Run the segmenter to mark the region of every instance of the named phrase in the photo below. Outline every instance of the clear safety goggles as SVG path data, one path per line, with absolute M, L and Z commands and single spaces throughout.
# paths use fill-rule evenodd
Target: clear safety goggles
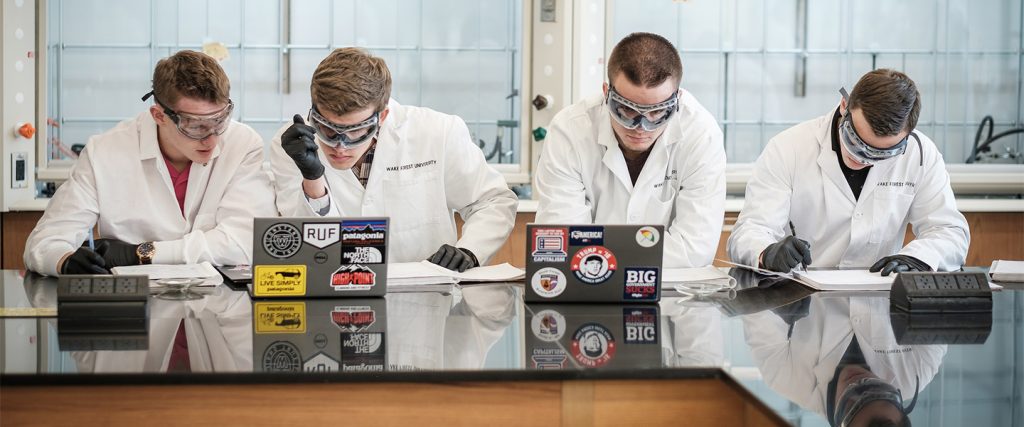
M 840 141 L 852 158 L 863 164 L 870 165 L 904 154 L 909 139 L 905 136 L 899 143 L 889 148 L 883 149 L 874 147 L 866 143 L 857 133 L 852 122 L 852 115 L 849 109 L 849 96 L 844 87 L 839 91 L 847 102 L 847 113 L 840 119 L 839 128 Z
M 908 407 L 904 407 L 902 395 L 896 387 L 877 378 L 868 377 L 857 381 L 848 385 L 835 405 L 832 415 L 831 424 L 837 427 L 845 427 L 849 425 L 857 414 L 868 404 L 875 401 L 885 401 L 895 406 L 904 414 L 909 414 L 916 404 L 917 396 L 916 392 L 913 400 Z
M 318 113 L 314 107 L 310 109 L 307 122 L 313 125 L 318 138 L 327 145 L 333 148 L 341 147 L 345 149 L 351 149 L 359 146 L 373 139 L 379 130 L 379 116 L 380 112 L 376 112 L 366 120 L 352 125 L 339 125 L 331 122 Z
M 615 91 L 614 87 L 609 85 L 607 104 L 613 119 L 627 129 L 633 130 L 639 127 L 648 132 L 658 129 L 665 124 L 678 109 L 678 90 L 666 101 L 655 104 L 644 105 L 635 103 L 625 98 Z
M 141 100 L 145 101 L 152 97 L 156 103 L 162 107 L 164 114 L 168 116 L 175 125 L 181 134 L 191 139 L 198 140 L 203 140 L 213 135 L 221 135 L 226 131 L 230 124 L 230 120 L 233 109 L 233 102 L 229 99 L 227 105 L 219 111 L 204 115 L 198 115 L 180 112 L 176 112 L 158 99 L 153 91 L 151 91 L 143 96 Z

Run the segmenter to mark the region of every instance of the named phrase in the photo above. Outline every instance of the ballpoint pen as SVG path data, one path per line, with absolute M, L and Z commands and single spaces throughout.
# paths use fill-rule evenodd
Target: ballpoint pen
M 795 227 L 792 221 L 790 219 L 789 224 L 790 231 L 793 237 L 798 238 L 796 232 Z M 805 271 L 806 271 L 806 266 L 802 264 L 804 263 L 801 261 L 797 266 L 800 270 Z
M 93 229 L 91 226 L 88 230 L 88 239 L 89 249 L 95 251 L 95 247 Z

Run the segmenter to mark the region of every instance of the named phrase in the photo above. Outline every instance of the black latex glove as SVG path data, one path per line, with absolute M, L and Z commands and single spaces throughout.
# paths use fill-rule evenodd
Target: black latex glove
M 806 266 L 812 262 L 810 246 L 808 242 L 793 236 L 787 236 L 782 240 L 771 245 L 766 248 L 763 253 L 761 262 L 764 267 L 769 270 L 786 273 L 790 271 L 799 264 L 802 263 Z
M 141 263 L 137 254 L 138 245 L 134 244 L 130 244 L 116 239 L 97 239 L 95 243 L 96 252 L 105 259 L 105 267 L 108 269 L 119 266 L 139 265 Z
M 67 258 L 61 268 L 60 274 L 110 274 L 109 270 L 105 267 L 106 263 L 102 256 L 87 247 L 80 247 Z
M 430 262 L 454 271 L 463 272 L 470 268 L 479 266 L 479 262 L 473 253 L 468 250 L 463 248 L 458 248 L 444 243 L 429 259 Z
M 869 272 L 877 272 L 881 271 L 881 276 L 887 276 L 892 273 L 896 273 L 908 271 L 931 271 L 931 267 L 919 259 L 906 255 L 896 255 L 883 257 L 870 267 Z
M 281 144 L 283 149 L 293 160 L 305 179 L 315 180 L 323 176 L 325 169 L 317 154 L 318 147 L 315 141 L 315 129 L 311 126 L 305 125 L 301 115 L 297 114 L 293 118 L 293 124 L 281 135 Z

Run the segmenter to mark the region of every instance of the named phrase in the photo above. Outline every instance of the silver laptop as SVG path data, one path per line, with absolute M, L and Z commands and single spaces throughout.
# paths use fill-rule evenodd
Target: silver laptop
M 386 294 L 389 221 L 387 217 L 363 218 L 254 218 L 252 282 L 253 297 L 333 297 L 331 298 L 381 296 Z
M 664 225 L 603 225 L 527 224 L 525 298 L 527 302 L 607 302 L 612 303 L 659 302 L 662 277 Z

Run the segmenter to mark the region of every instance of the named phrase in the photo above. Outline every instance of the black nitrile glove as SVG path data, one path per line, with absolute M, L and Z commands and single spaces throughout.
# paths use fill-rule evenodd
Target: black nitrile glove
M 315 180 L 323 176 L 325 169 L 317 154 L 318 147 L 315 141 L 315 129 L 311 126 L 305 124 L 301 116 L 297 114 L 293 117 L 293 124 L 281 135 L 281 144 L 283 149 L 293 160 L 304 178 L 308 180 Z
M 908 271 L 932 271 L 931 267 L 919 259 L 906 255 L 897 254 L 889 256 L 883 257 L 870 267 L 869 272 L 877 272 L 881 271 L 881 276 L 887 276 L 892 273 L 898 273 Z
M 105 259 L 105 267 L 108 269 L 119 266 L 139 265 L 141 262 L 137 254 L 138 245 L 134 244 L 130 244 L 116 239 L 97 239 L 95 243 L 96 252 Z
M 80 247 L 67 258 L 61 268 L 60 274 L 110 274 L 109 270 L 105 267 L 106 263 L 102 256 L 87 247 Z
M 793 236 L 787 236 L 782 240 L 771 245 L 766 248 L 763 253 L 761 262 L 764 267 L 769 270 L 786 273 L 791 271 L 795 267 L 802 262 L 806 266 L 812 262 L 810 246 L 808 242 Z
M 455 247 L 444 243 L 428 260 L 433 263 L 454 271 L 463 272 L 470 268 L 480 265 L 474 254 L 467 249 Z

